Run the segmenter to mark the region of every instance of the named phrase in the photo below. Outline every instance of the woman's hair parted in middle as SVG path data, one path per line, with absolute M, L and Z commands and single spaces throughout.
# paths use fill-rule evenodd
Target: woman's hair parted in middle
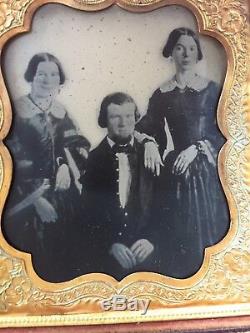
M 203 56 L 201 49 L 200 42 L 197 34 L 191 29 L 183 27 L 179 28 L 177 28 L 172 31 L 169 36 L 165 45 L 163 49 L 163 56 L 167 58 L 171 56 L 174 48 L 178 41 L 181 36 L 183 36 L 183 35 L 192 37 L 196 44 L 198 52 L 198 56 L 197 60 L 199 61 L 202 60 Z
M 60 84 L 64 84 L 65 80 L 65 74 L 63 70 L 62 66 L 59 60 L 53 55 L 49 53 L 37 53 L 39 54 L 35 54 L 30 60 L 25 73 L 24 76 L 25 80 L 28 82 L 33 82 L 33 81 L 35 74 L 36 76 L 37 68 L 40 62 L 53 62 L 57 65 L 59 72 L 60 80 Z
M 108 95 L 104 98 L 101 104 L 100 111 L 98 119 L 98 123 L 101 128 L 106 128 L 107 126 L 107 110 L 109 105 L 111 104 L 122 105 L 126 103 L 133 103 L 135 106 L 135 121 L 137 122 L 140 118 L 140 114 L 139 112 L 136 104 L 132 97 L 125 93 L 121 92 L 117 92 Z

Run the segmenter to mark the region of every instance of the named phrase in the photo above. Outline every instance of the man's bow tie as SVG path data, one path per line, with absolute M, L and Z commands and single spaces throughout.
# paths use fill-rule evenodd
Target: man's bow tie
M 113 152 L 116 153 L 127 153 L 125 154 L 133 153 L 135 151 L 134 147 L 130 144 L 123 145 L 115 144 L 112 148 Z

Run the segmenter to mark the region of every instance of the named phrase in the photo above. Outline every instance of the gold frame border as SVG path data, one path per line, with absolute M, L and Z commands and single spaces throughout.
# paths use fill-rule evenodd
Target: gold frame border
M 209 307 L 203 307 L 198 311 L 194 312 L 193 308 L 188 309 L 180 308 L 178 312 L 171 310 L 167 311 L 163 309 L 157 310 L 149 310 L 146 317 L 143 318 L 139 315 L 132 312 L 128 315 L 114 315 L 108 312 L 104 313 L 99 317 L 95 314 L 54 315 L 46 316 L 34 316 L 30 317 L 20 316 L 15 317 L 11 316 L 4 317 L 4 325 L 1 327 L 34 327 L 65 326 L 88 325 L 100 325 L 124 323 L 123 324 L 149 322 L 158 322 L 166 320 L 179 320 L 196 319 L 215 318 L 241 316 L 248 315 L 250 310 L 250 306 L 238 305 L 225 306 L 223 311 L 220 306 L 214 306 L 213 312 L 207 308 Z M 1 319 L 0 324 L 3 324 Z
M 1 233 L 0 266 L 0 327 L 36 326 L 143 322 L 176 319 L 190 319 L 246 315 L 250 313 L 250 252 L 249 248 L 250 238 L 250 211 L 248 206 L 250 189 L 250 139 L 249 90 L 250 86 L 249 53 L 249 22 L 247 0 L 116 0 L 2 0 L 0 4 L 0 48 L 13 36 L 29 30 L 34 13 L 41 5 L 49 3 L 59 3 L 85 11 L 94 11 L 104 9 L 115 3 L 126 10 L 144 12 L 172 4 L 185 6 L 195 15 L 200 32 L 217 38 L 224 47 L 227 54 L 228 67 L 224 86 L 218 109 L 218 119 L 219 125 L 227 141 L 219 156 L 219 173 L 229 204 L 232 222 L 230 232 L 220 243 L 207 249 L 203 266 L 193 277 L 182 280 L 174 279 L 151 273 L 138 273 L 130 275 L 119 283 L 109 276 L 102 274 L 89 274 L 68 282 L 55 284 L 45 282 L 36 275 L 31 264 L 30 255 L 18 251 L 8 245 Z M 114 294 L 122 294 L 130 298 L 148 298 L 152 301 L 150 309 L 145 316 L 127 311 L 117 313 L 111 312 L 101 312 L 98 303 L 99 299 L 108 298 Z M 2 211 L 11 180 L 12 172 L 11 158 L 5 146 L 1 142 L 0 147 L 0 210 Z M 0 78 L 0 138 L 2 139 L 7 135 L 11 122 L 11 110 L 9 98 L 1 73 Z

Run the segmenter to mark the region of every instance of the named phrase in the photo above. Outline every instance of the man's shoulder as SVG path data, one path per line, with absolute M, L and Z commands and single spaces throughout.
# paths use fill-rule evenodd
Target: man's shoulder
M 108 148 L 109 148 L 107 143 L 106 138 L 99 143 L 97 147 L 90 151 L 88 159 L 91 160 L 95 160 L 99 158 L 101 158 L 106 155 Z
M 99 180 L 101 183 L 99 184 L 100 186 L 102 182 L 103 176 L 105 179 L 105 177 L 110 170 L 111 168 L 112 159 L 110 158 L 109 149 L 108 143 L 103 140 L 99 145 L 90 152 L 87 161 L 85 177 L 85 182 L 87 178 L 88 180 L 97 184 Z

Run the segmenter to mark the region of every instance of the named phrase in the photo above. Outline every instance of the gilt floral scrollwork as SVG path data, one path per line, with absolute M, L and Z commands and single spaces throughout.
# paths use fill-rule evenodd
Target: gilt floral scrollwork
M 7 288 L 10 283 L 10 276 L 9 272 L 11 267 L 9 262 L 6 257 L 2 257 L 1 259 L 0 257 L 0 290 L 2 291 Z
M 209 0 L 204 2 L 199 0 L 198 2 L 202 8 L 208 15 L 213 15 L 211 14 L 215 15 L 219 12 L 220 4 L 219 5 L 218 1 Z
M 16 277 L 11 280 L 11 284 L 9 288 L 5 291 L 4 296 L 4 300 L 6 304 L 11 305 L 17 306 L 20 304 L 26 304 L 30 296 L 30 293 L 32 285 L 30 280 L 26 278 L 20 277 Z
M 14 17 L 12 11 L 10 7 L 9 2 L 10 1 L 6 0 L 0 3 L 0 31 L 2 31 L 5 29 L 9 28 L 11 24 L 14 19 Z
M 3 252 L 0 258 L 0 312 L 7 312 L 10 306 L 17 306 L 21 304 L 23 305 L 27 303 L 32 293 L 32 284 L 30 280 L 23 272 L 23 268 L 21 264 L 18 260 L 13 260 L 9 257 L 3 255 L 6 255 Z
M 232 8 L 228 7 L 226 7 L 221 9 L 221 18 L 218 25 L 220 31 L 225 31 L 228 33 L 238 33 L 244 28 L 244 24 L 246 19 L 241 13 L 239 10 Z
M 25 10 L 27 7 L 32 1 L 33 0 L 1 0 L 0 5 L 0 36 L 4 33 L 13 28 L 22 24 L 23 22 L 24 14 Z
M 225 295 L 227 295 L 231 287 L 231 281 L 226 275 L 225 277 L 225 272 L 223 269 L 214 270 L 210 277 L 209 282 L 206 289 L 207 298 L 214 299 L 214 298 L 219 299 L 225 299 Z
M 205 1 L 201 0 L 197 0 L 202 11 L 206 13 L 207 22 L 211 24 L 216 22 L 217 29 L 226 33 L 227 34 L 238 33 L 244 28 L 244 24 L 246 20 L 244 13 L 243 7 L 245 6 L 245 3 L 239 0 L 232 1 L 230 0 L 215 0 L 217 1 L 209 0 Z
M 237 47 L 239 51 L 243 52 L 246 51 L 246 40 L 247 32 L 241 34 L 246 28 L 247 14 L 246 2 L 239 0 L 218 0 L 214 1 L 210 0 L 202 1 L 204 0 L 198 0 L 198 4 L 200 9 L 205 13 L 205 19 L 207 27 L 211 30 L 221 33 L 225 36 L 229 36 L 228 41 L 233 48 Z
M 241 282 L 248 283 L 248 287 L 250 288 L 249 272 L 250 262 L 250 252 L 237 249 L 233 249 L 231 252 L 226 254 L 224 258 L 224 266 L 226 269 L 225 271 L 231 273 L 231 277 L 234 279 L 240 280 Z M 250 294 L 250 290 L 249 288 L 249 292 Z
M 211 273 L 208 280 L 209 281 L 206 287 L 206 295 L 210 295 L 212 299 L 216 300 L 220 300 L 224 302 L 237 302 L 240 298 L 242 302 L 250 302 L 250 289 L 249 274 L 250 256 L 250 252 L 240 250 L 234 247 L 231 251 L 226 252 L 221 263 L 214 267 L 214 269 Z

